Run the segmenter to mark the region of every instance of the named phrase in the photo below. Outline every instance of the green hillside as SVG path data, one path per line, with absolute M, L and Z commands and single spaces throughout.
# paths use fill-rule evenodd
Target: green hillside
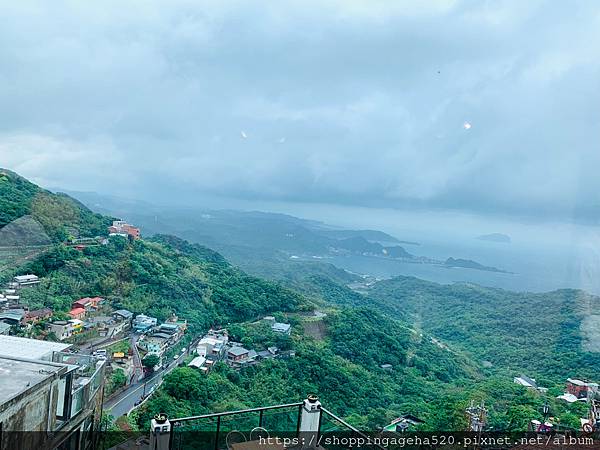
M 56 242 L 64 240 L 71 236 L 76 237 L 92 237 L 104 234 L 111 218 L 94 213 L 78 201 L 66 195 L 54 194 L 40 188 L 34 184 L 12 172 L 0 168 L 0 229 L 13 222 L 26 216 L 30 217 L 40 224 L 50 239 Z
M 327 406 L 356 424 L 368 428 L 384 425 L 391 419 L 403 413 L 416 414 L 426 419 L 426 429 L 461 429 L 465 426 L 463 411 L 468 401 L 485 399 L 490 408 L 491 425 L 506 429 L 524 429 L 530 417 L 536 417 L 544 398 L 512 383 L 512 379 L 481 368 L 469 355 L 481 356 L 459 338 L 451 339 L 452 334 L 432 325 L 434 318 L 442 323 L 444 314 L 429 297 L 447 299 L 447 322 L 458 319 L 459 310 L 448 309 L 450 303 L 471 302 L 472 291 L 445 291 L 443 287 L 429 286 L 434 292 L 427 291 L 415 281 L 401 288 L 380 283 L 367 298 L 339 284 L 349 279 L 343 271 L 310 267 L 304 274 L 290 275 L 290 285 L 308 296 L 286 288 L 280 284 L 251 276 L 231 265 L 219 253 L 175 237 L 162 235 L 140 240 L 112 237 L 106 245 L 89 246 L 78 251 L 61 242 L 70 234 L 89 236 L 104 233 L 110 218 L 94 214 L 73 199 L 44 191 L 11 173 L 3 172 L 2 202 L 6 207 L 1 232 L 17 219 L 32 216 L 54 240 L 43 252 L 0 274 L 5 280 L 14 271 L 35 273 L 43 279 L 37 288 L 22 291 L 22 300 L 32 308 L 50 306 L 58 313 L 68 311 L 72 301 L 84 296 L 103 296 L 113 308 L 125 308 L 165 319 L 173 314 L 187 319 L 193 334 L 203 333 L 213 325 L 228 325 L 235 340 L 260 348 L 275 343 L 282 348 L 295 351 L 294 357 L 269 361 L 238 371 L 222 366 L 205 377 L 187 368 L 177 369 L 167 376 L 163 387 L 130 419 L 133 426 L 146 427 L 148 418 L 162 410 L 175 416 L 300 400 L 311 391 L 320 395 Z M 293 324 L 293 334 L 282 341 L 261 327 L 259 319 L 266 314 L 273 314 Z M 433 318 L 420 324 L 412 320 L 420 298 Z M 552 403 L 555 413 L 563 418 L 563 423 L 575 423 L 577 418 L 566 406 Z M 311 318 L 315 303 L 328 314 L 325 318 Z M 489 334 L 489 346 L 501 348 L 500 338 Z M 428 331 L 452 344 L 443 345 L 429 335 Z M 391 318 L 389 310 L 401 320 Z M 497 332 L 510 333 L 500 327 Z
M 545 383 L 562 385 L 568 377 L 595 379 L 600 371 L 600 352 L 586 352 L 582 324 L 587 315 L 596 313 L 600 305 L 600 298 L 579 290 L 567 289 L 544 293 L 520 293 L 468 284 L 442 285 L 410 277 L 397 277 L 393 279 L 376 283 L 369 292 L 369 303 L 398 317 L 456 347 L 468 351 L 476 360 L 490 362 L 496 370 L 515 375 L 525 372 Z
M 23 297 L 34 307 L 49 306 L 57 310 L 66 311 L 74 300 L 83 296 L 101 296 L 108 299 L 115 307 L 125 308 L 137 313 L 151 314 L 163 320 L 174 313 L 186 318 L 196 330 L 205 329 L 213 324 L 251 319 L 273 311 L 284 311 L 301 308 L 305 302 L 301 296 L 272 283 L 247 275 L 230 265 L 219 255 L 197 245 L 192 245 L 172 237 L 158 237 L 151 240 L 130 241 L 120 237 L 113 237 L 108 245 L 88 247 L 82 251 L 58 245 L 25 266 L 22 270 L 44 277 L 39 289 L 26 291 Z

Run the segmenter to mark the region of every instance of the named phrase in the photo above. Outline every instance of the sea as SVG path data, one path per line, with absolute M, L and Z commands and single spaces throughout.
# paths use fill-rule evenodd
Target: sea
M 600 296 L 600 227 L 566 220 L 540 220 L 449 211 L 405 210 L 347 207 L 332 205 L 320 205 L 282 204 L 275 207 L 270 204 L 270 210 L 294 215 L 298 217 L 320 221 L 334 227 L 353 229 L 370 229 L 383 231 L 403 241 L 411 241 L 419 244 L 399 244 L 412 254 L 442 260 L 449 257 L 470 259 L 487 266 L 492 266 L 511 273 L 503 273 L 461 268 L 448 268 L 437 265 L 414 263 L 375 257 L 359 256 L 338 256 L 327 260 L 335 265 L 355 273 L 385 278 L 401 275 L 412 276 L 440 283 L 470 282 L 485 286 L 517 291 L 543 292 L 564 288 L 578 288 Z M 510 237 L 510 243 L 482 240 L 479 236 L 502 232 Z

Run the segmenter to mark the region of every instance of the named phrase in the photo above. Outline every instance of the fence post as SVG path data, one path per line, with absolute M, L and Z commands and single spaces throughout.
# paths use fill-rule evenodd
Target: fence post
M 169 450 L 170 446 L 171 431 L 171 424 L 168 419 L 167 415 L 163 413 L 158 413 L 151 421 L 150 450 Z
M 317 449 L 319 437 L 321 416 L 321 404 L 317 396 L 311 394 L 304 400 L 301 408 L 300 425 L 299 429 L 300 433 L 300 440 L 303 450 Z

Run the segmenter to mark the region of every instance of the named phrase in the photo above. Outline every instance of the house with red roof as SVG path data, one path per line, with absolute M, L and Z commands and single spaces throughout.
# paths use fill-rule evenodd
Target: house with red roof
M 95 297 L 91 298 L 89 297 L 85 297 L 73 302 L 72 307 L 73 309 L 78 308 L 82 308 L 88 311 L 96 309 L 104 302 L 104 299 L 100 297 Z
M 52 315 L 53 311 L 49 308 L 41 308 L 43 309 L 31 310 L 26 312 L 23 321 L 25 323 L 36 323 L 42 320 L 49 319 Z
M 85 308 L 79 307 L 74 307 L 69 313 L 69 315 L 74 319 L 82 320 L 85 318 L 86 312 Z

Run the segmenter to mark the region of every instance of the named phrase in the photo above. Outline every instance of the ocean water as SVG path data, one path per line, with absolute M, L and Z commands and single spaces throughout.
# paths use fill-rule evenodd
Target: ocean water
M 546 221 L 442 211 L 413 211 L 344 207 L 328 205 L 288 205 L 270 209 L 346 228 L 382 230 L 401 240 L 416 241 L 421 245 L 402 244 L 406 250 L 413 254 L 444 260 L 449 257 L 471 259 L 485 265 L 513 272 L 509 274 L 458 268 L 448 268 L 432 265 L 410 263 L 373 257 L 352 256 L 331 258 L 329 262 L 353 272 L 387 278 L 398 275 L 409 275 L 440 283 L 469 282 L 516 291 L 528 291 L 541 292 L 564 288 L 580 288 L 600 296 L 600 227 L 564 221 Z M 511 236 L 511 243 L 502 243 L 479 240 L 479 236 L 492 233 L 502 233 Z

